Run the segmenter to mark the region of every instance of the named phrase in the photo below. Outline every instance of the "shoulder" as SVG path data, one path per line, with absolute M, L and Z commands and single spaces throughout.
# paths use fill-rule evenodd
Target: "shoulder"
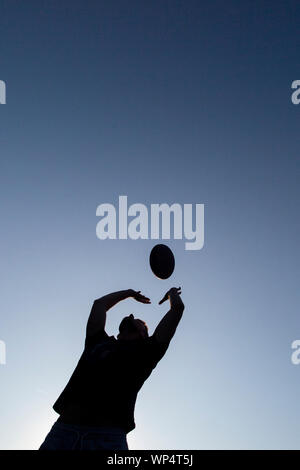
M 152 334 L 154 335 L 152 335 L 147 338 L 150 344 L 151 344 L 155 347 L 165 347 L 169 346 L 170 342 L 170 341 L 163 342 L 158 339 L 155 333 Z
M 167 350 L 170 342 L 159 342 L 155 334 L 152 334 L 154 335 L 148 337 L 145 341 L 145 349 L 148 354 L 158 360 L 159 360 L 163 357 Z
M 104 329 L 100 331 L 93 335 L 87 335 L 85 339 L 85 349 L 88 349 L 100 343 L 110 341 L 116 341 L 114 337 L 113 336 L 109 336 Z

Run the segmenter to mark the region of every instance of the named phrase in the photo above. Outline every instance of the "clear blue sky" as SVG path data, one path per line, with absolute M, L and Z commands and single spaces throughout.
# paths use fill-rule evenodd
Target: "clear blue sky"
M 111 291 L 129 288 L 140 289 L 152 299 L 151 307 L 128 300 L 108 313 L 107 332 L 115 335 L 121 318 L 131 312 L 147 321 L 151 333 L 166 310 L 166 304 L 160 307 L 156 304 L 168 287 L 181 285 L 186 311 L 168 352 L 139 393 L 136 409 L 136 428 L 127 438 L 131 449 L 299 448 L 299 411 L 300 368 L 291 364 L 291 342 L 299 337 L 299 137 L 300 107 L 291 103 L 291 82 L 300 78 L 299 1 L 239 1 L 157 0 L 145 1 L 37 0 L 2 0 L 0 15 L 0 78 L 7 84 L 7 104 L 0 106 L 1 275 L 0 318 L 0 339 L 7 343 L 7 365 L 0 365 L 0 449 L 31 449 L 39 446 L 57 416 L 51 408 L 76 365 L 83 348 L 85 325 L 93 299 Z M 147 263 L 153 240 L 100 240 L 96 238 L 96 206 L 106 202 L 115 204 L 124 193 L 131 203 L 205 203 L 205 245 L 201 251 L 184 251 L 184 241 L 169 241 L 176 257 L 176 271 L 167 282 L 153 277 Z

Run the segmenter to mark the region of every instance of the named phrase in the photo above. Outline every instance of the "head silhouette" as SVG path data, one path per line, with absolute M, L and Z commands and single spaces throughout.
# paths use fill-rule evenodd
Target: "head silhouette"
M 119 333 L 117 338 L 123 340 L 129 340 L 144 339 L 149 336 L 148 332 L 148 328 L 145 322 L 139 319 L 134 318 L 133 313 L 130 316 L 124 317 L 119 326 Z

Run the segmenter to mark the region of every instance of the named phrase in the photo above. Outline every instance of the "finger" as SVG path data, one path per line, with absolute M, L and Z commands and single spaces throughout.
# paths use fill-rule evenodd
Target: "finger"
M 151 303 L 150 299 L 145 297 L 141 297 L 137 299 L 139 302 L 146 303 Z
M 143 299 L 147 298 L 149 298 L 144 295 L 139 293 L 137 296 L 137 298 L 145 298 Z
M 139 290 L 138 295 L 142 297 L 147 297 L 145 295 L 141 294 L 141 290 L 140 292 Z
M 161 300 L 159 303 L 159 305 L 160 305 L 167 300 L 168 296 L 167 297 L 167 293 Z

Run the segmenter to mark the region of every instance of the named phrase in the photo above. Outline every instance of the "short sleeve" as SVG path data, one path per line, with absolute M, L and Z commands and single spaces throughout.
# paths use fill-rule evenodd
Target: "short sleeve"
M 105 330 L 103 329 L 93 335 L 86 336 L 85 341 L 85 349 L 89 349 L 94 346 L 103 341 L 107 340 L 109 337 Z
M 161 359 L 162 359 L 166 352 L 169 346 L 169 342 L 162 343 L 158 341 L 157 340 L 155 335 L 153 335 L 148 338 L 144 352 L 144 357 L 149 364 L 154 368 Z

